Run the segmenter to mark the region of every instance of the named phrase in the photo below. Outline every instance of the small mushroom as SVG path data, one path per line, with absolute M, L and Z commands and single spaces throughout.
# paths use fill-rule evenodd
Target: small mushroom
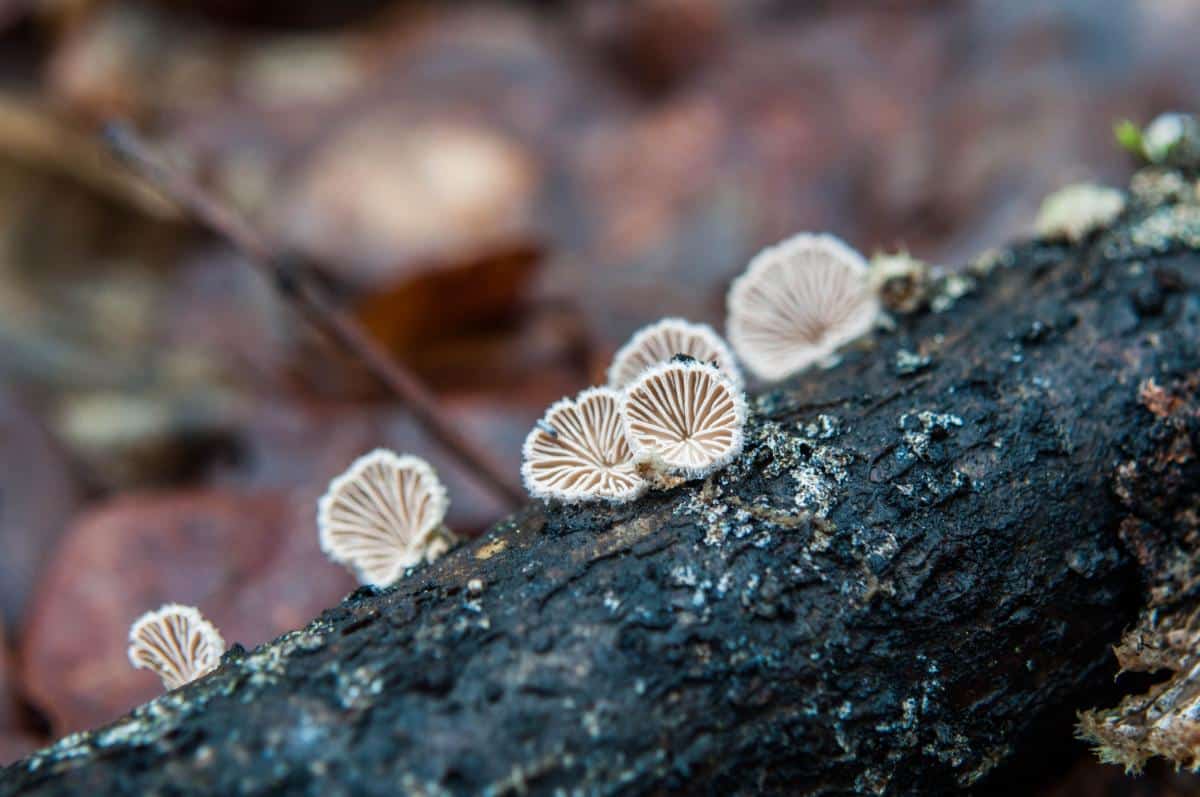
M 728 346 L 710 326 L 691 322 L 678 318 L 665 318 L 638 331 L 616 354 L 608 371 L 608 387 L 622 389 L 648 369 L 681 354 L 702 362 L 712 363 L 722 371 L 740 391 L 742 385 L 742 375 Z
M 361 457 L 344 473 L 333 480 L 317 506 L 321 549 L 333 560 L 354 570 L 363 583 L 384 587 L 396 581 L 407 568 L 424 560 L 431 561 L 449 549 L 454 540 L 453 535 L 442 526 L 449 503 L 446 491 L 433 468 L 425 460 L 409 455 L 402 456 L 385 449 L 378 449 Z
M 894 253 L 877 253 L 871 258 L 868 282 L 884 307 L 893 312 L 904 314 L 914 313 L 926 304 L 930 290 L 931 268 L 924 262 L 911 256 L 908 252 L 902 251 Z
M 728 337 L 739 357 L 756 376 L 768 380 L 781 380 L 824 359 L 843 345 L 869 332 L 879 315 L 879 302 L 867 282 L 868 265 L 861 255 L 832 235 L 800 234 L 762 251 L 751 261 L 745 273 L 735 280 L 728 294 Z
M 1080 241 L 1096 230 L 1106 227 L 1119 216 L 1125 207 L 1124 194 L 1115 189 L 1088 183 L 1081 183 L 1068 186 L 1052 193 L 1043 200 L 1036 221 L 1037 232 L 1040 237 L 1051 240 L 1065 239 L 1072 242 Z
M 561 500 L 569 503 L 600 499 L 616 503 L 633 500 L 645 490 L 646 485 L 636 472 L 631 450 L 625 435 L 618 408 L 620 393 L 609 388 L 597 387 L 584 390 L 574 400 L 565 398 L 553 404 L 526 438 L 523 449 L 522 476 L 527 489 L 536 498 Z
M 639 463 L 656 462 L 690 478 L 700 478 L 728 464 L 742 449 L 744 441 L 743 431 L 747 410 L 743 394 L 715 367 L 694 361 L 673 361 L 651 368 L 627 388 L 622 398 L 621 413 L 626 433 Z
M 1163 164 L 1181 167 L 1194 167 L 1200 155 L 1200 122 L 1197 117 L 1190 114 L 1171 112 L 1158 116 L 1146 127 L 1141 136 L 1142 151 L 1147 160 L 1155 164 Z
M 159 676 L 167 690 L 175 689 L 215 670 L 225 649 L 225 643 L 216 628 L 193 607 L 175 604 L 168 604 L 155 611 L 144 614 L 133 623 L 129 635 L 128 657 L 134 668 L 151 670 Z

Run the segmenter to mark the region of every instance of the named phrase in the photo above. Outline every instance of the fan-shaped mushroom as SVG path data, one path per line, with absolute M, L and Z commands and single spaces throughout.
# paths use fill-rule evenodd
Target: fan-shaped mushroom
M 742 385 L 742 375 L 728 346 L 710 326 L 691 322 L 678 318 L 665 318 L 638 331 L 616 354 L 608 371 L 608 387 L 622 389 L 648 369 L 682 354 L 701 362 L 714 363 L 739 390 Z
M 600 499 L 621 503 L 636 498 L 645 490 L 646 484 L 637 473 L 619 414 L 619 393 L 609 388 L 598 387 L 585 390 L 574 399 L 563 399 L 553 405 L 526 438 L 523 449 L 522 478 L 533 497 L 571 502 Z
M 378 449 L 356 460 L 346 472 L 332 481 L 318 508 L 318 523 L 322 550 L 332 559 L 354 570 L 363 582 L 381 586 L 390 584 L 400 577 L 405 569 L 424 560 L 432 560 L 447 549 L 450 535 L 442 526 L 449 503 L 445 489 L 430 464 L 417 457 Z
M 743 430 L 747 411 L 744 396 L 717 368 L 703 363 L 674 361 L 651 368 L 625 390 L 621 404 L 621 412 L 626 434 L 636 454 L 646 453 L 666 466 L 691 478 L 699 478 L 729 463 L 743 449 Z
M 135 621 L 130 629 L 128 655 L 131 664 L 138 669 L 149 669 L 159 675 L 166 690 L 175 689 L 215 670 L 225 649 L 225 642 L 215 627 L 203 617 L 196 608 L 175 604 L 168 604 L 155 611 L 148 612 Z
M 841 346 L 871 330 L 879 311 L 876 297 L 867 283 L 867 265 L 863 257 L 832 235 L 800 234 L 762 251 L 751 261 L 746 272 L 735 280 L 728 295 L 728 337 L 741 360 L 761 379 L 780 380 L 827 357 Z

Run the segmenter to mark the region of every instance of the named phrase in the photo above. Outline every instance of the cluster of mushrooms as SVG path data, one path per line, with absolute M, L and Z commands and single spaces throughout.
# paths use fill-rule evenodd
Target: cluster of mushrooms
M 881 299 L 893 312 L 913 312 L 920 303 L 929 267 L 905 254 L 877 256 L 872 265 L 839 239 L 827 234 L 799 234 L 761 252 L 733 283 L 727 297 L 728 346 L 710 326 L 669 317 L 640 330 L 615 355 L 604 384 L 554 403 L 525 438 L 521 476 L 532 497 L 569 503 L 631 501 L 650 489 L 664 489 L 710 474 L 731 462 L 742 450 L 747 409 L 739 361 L 761 382 L 778 381 L 828 359 L 842 346 L 868 333 L 879 319 Z M 419 457 L 378 449 L 359 458 L 330 484 L 317 509 L 321 549 L 333 560 L 353 570 L 364 585 L 391 585 L 416 563 L 434 560 L 455 545 L 456 537 L 443 524 L 449 505 L 448 493 L 432 467 Z M 220 634 L 194 607 L 169 604 L 138 619 L 130 630 L 128 656 L 134 667 L 156 671 L 167 689 L 174 689 L 216 669 L 226 646 Z M 1047 196 L 1037 219 L 1037 231 L 1043 239 L 1077 241 L 1110 224 L 1125 208 L 1122 192 L 1084 183 Z M 1181 123 L 1170 120 L 1150 126 L 1140 144 L 1154 163 L 1153 152 L 1171 152 Z
M 733 284 L 728 295 L 728 332 L 733 351 L 710 327 L 670 317 L 641 330 L 616 354 L 605 384 L 554 404 L 525 440 L 522 474 L 527 489 L 534 497 L 571 502 L 597 500 L 623 502 L 639 497 L 646 489 L 670 487 L 690 479 L 701 478 L 725 466 L 741 452 L 746 409 L 739 359 L 759 380 L 780 380 L 826 358 L 842 345 L 870 331 L 880 310 L 867 278 L 868 266 L 863 257 L 833 236 L 802 234 L 762 251 Z
M 607 383 L 554 403 L 530 432 L 523 447 L 522 478 L 535 498 L 565 502 L 633 500 L 646 490 L 666 488 L 710 474 L 729 463 L 742 450 L 747 409 L 739 361 L 760 381 L 780 380 L 826 359 L 843 345 L 867 333 L 876 322 L 880 306 L 863 257 L 831 235 L 800 234 L 761 252 L 734 282 L 727 297 L 729 347 L 710 326 L 667 317 L 637 332 L 617 353 L 607 373 Z M 332 482 L 317 506 L 320 545 L 329 558 L 350 568 L 364 584 L 383 586 L 396 582 L 414 564 L 435 559 L 451 548 L 457 539 L 443 524 L 449 504 L 447 492 L 433 468 L 421 458 L 379 449 L 362 456 Z M 138 619 L 130 630 L 129 657 L 133 666 L 157 672 L 167 689 L 176 688 L 215 669 L 226 646 L 219 633 L 195 608 L 171 604 Z

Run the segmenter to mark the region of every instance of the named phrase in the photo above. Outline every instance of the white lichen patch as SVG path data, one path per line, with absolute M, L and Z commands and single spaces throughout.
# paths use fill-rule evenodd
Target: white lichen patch
M 808 422 L 803 426 L 804 436 L 810 438 L 827 440 L 841 433 L 841 421 L 835 416 L 822 413 L 813 420 Z
M 792 471 L 792 476 L 795 481 L 795 502 L 796 506 L 818 517 L 826 517 L 836 503 L 837 491 L 837 482 L 827 477 L 823 471 L 812 465 L 806 465 Z
M 1082 240 L 1095 231 L 1109 226 L 1125 209 L 1125 195 L 1116 189 L 1085 183 L 1068 186 L 1047 196 L 1041 206 L 1035 224 L 1038 236 L 1048 240 L 1065 240 L 1075 242 Z
M 715 504 L 702 513 L 702 517 L 706 531 L 704 540 L 705 544 L 711 546 L 718 545 L 723 541 L 730 531 L 728 524 L 722 522 L 724 517 L 730 510 L 729 504 Z
M 1010 249 L 991 248 L 983 251 L 967 264 L 967 269 L 970 274 L 978 278 L 985 278 L 998 268 L 1010 268 L 1016 264 L 1016 257 L 1014 252 Z
M 364 710 L 374 703 L 377 696 L 383 692 L 384 680 L 374 668 L 366 666 L 360 666 L 349 670 L 339 669 L 336 675 L 336 685 L 335 689 L 340 705 L 347 710 Z
M 762 548 L 771 546 L 777 534 L 793 533 L 801 529 L 811 536 L 807 542 L 810 549 L 826 548 L 830 542 L 823 525 L 813 521 L 828 514 L 838 502 L 839 487 L 849 476 L 849 467 L 856 457 L 853 453 L 829 442 L 841 432 L 842 424 L 835 415 L 820 414 L 796 425 L 799 435 L 774 422 L 756 422 L 747 428 L 747 448 L 755 454 L 740 458 L 723 471 L 709 478 L 702 489 L 681 497 L 672 512 L 675 516 L 689 520 L 703 529 L 705 546 L 719 547 L 728 543 L 747 544 Z M 746 503 L 737 496 L 736 489 L 746 478 L 762 477 L 777 487 L 763 491 Z
M 270 645 L 260 647 L 245 657 L 241 663 L 243 670 L 249 674 L 249 683 L 259 686 L 277 683 L 286 671 L 287 661 L 298 652 L 311 652 L 319 649 L 325 645 L 325 636 L 314 623 L 307 628 L 286 633 Z
M 973 292 L 977 284 L 976 280 L 970 276 L 956 273 L 946 275 L 940 279 L 935 287 L 935 292 L 930 301 L 930 306 L 933 311 L 939 313 L 945 312 L 954 306 L 957 301 Z
M 907 446 L 918 458 L 927 458 L 932 441 L 936 438 L 948 435 L 952 429 L 963 426 L 963 419 L 956 415 L 925 410 L 915 413 L 905 413 L 900 416 L 898 423 Z
M 1177 171 L 1172 169 L 1155 167 L 1146 167 L 1134 174 L 1130 182 L 1130 193 L 1140 203 L 1147 206 L 1155 206 L 1195 200 L 1196 186 Z
M 861 555 L 865 562 L 883 565 L 890 561 L 900 550 L 899 540 L 895 533 L 889 530 L 883 530 L 873 529 L 868 533 L 867 529 L 859 527 L 854 529 L 851 533 L 851 544 Z
M 693 568 L 689 565 L 678 565 L 671 570 L 671 579 L 676 586 L 681 586 L 694 587 L 698 582 L 698 578 Z
M 914 352 L 908 349 L 899 349 L 894 356 L 893 367 L 893 372 L 901 376 L 912 375 L 930 366 L 933 362 L 932 357 Z
M 1200 247 L 1200 206 L 1192 205 L 1177 205 L 1169 207 L 1161 208 L 1130 227 L 1128 234 L 1135 251 L 1150 253 L 1161 253 L 1179 245 L 1194 248 Z

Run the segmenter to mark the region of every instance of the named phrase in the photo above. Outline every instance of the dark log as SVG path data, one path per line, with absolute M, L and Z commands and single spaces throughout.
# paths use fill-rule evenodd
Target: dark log
M 1166 192 L 1129 209 L 1112 227 L 1075 246 L 1032 242 L 985 258 L 964 275 L 935 282 L 932 308 L 899 318 L 896 329 L 844 354 L 840 367 L 811 373 L 755 397 L 746 452 L 721 474 L 622 506 L 532 506 L 386 592 L 362 589 L 306 627 L 247 654 L 235 649 L 215 674 L 144 706 L 111 726 L 67 739 L 5 770 L 0 794 L 308 794 L 820 794 L 935 794 L 976 784 L 1025 746 L 1055 746 L 1072 735 L 1072 712 L 1090 707 L 1115 669 L 1110 650 L 1143 602 L 1136 567 L 1116 535 L 1128 512 L 1112 486 L 1117 465 L 1153 460 L 1162 437 L 1147 434 L 1155 419 L 1139 402 L 1139 387 L 1149 379 L 1174 384 L 1200 372 L 1200 213 L 1192 194 Z M 1176 502 L 1200 480 L 1144 485 L 1143 505 Z

